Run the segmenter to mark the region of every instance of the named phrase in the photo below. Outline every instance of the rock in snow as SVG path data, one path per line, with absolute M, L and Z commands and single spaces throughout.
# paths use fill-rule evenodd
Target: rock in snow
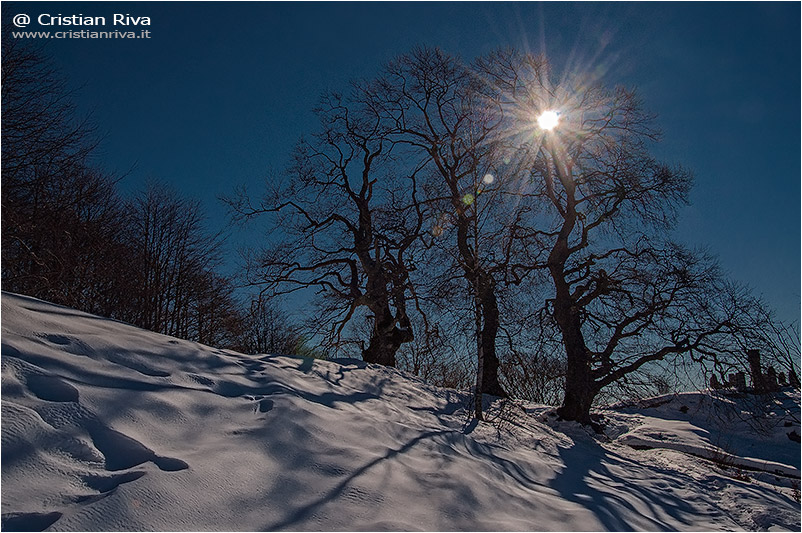
M 315 361 L 283 356 L 247 356 L 176 339 L 23 296 L 2 294 L 2 530 L 576 530 L 800 530 L 799 481 L 799 444 L 784 435 L 799 428 L 799 397 L 788 392 L 777 400 L 791 411 L 773 411 L 772 430 L 759 432 L 746 424 L 713 416 L 709 394 L 680 395 L 645 405 L 604 411 L 609 436 L 595 437 L 579 426 L 545 418 L 546 407 L 497 401 L 488 407 L 497 424 L 471 424 L 471 400 L 467 393 L 433 387 L 401 372 L 351 360 Z

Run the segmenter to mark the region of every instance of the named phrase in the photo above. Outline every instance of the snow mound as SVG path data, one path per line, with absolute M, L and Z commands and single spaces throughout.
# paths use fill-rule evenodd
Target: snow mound
M 776 394 L 759 395 L 722 391 L 689 392 L 644 400 L 637 406 L 620 409 L 619 420 L 625 419 L 632 426 L 616 440 L 634 447 L 671 449 L 706 458 L 727 466 L 767 472 L 800 479 L 800 447 L 799 443 L 800 423 L 800 400 L 797 392 L 787 389 Z M 626 414 L 635 415 L 627 420 Z
M 673 450 L 636 450 L 620 441 L 602 442 L 575 424 L 554 424 L 543 407 L 497 402 L 487 407 L 496 424 L 471 423 L 471 398 L 465 393 L 432 387 L 398 371 L 351 360 L 327 361 L 269 355 L 252 357 L 179 340 L 23 296 L 2 293 L 2 530 L 700 530 L 773 529 L 800 530 L 800 513 L 787 478 L 736 480 L 703 459 Z M 622 428 L 619 436 L 646 434 L 649 416 L 635 411 L 609 414 L 613 424 Z M 794 467 L 785 457 L 777 462 Z

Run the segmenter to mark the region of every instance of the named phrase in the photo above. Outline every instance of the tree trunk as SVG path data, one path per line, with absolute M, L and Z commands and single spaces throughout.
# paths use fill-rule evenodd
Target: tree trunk
M 396 363 L 395 354 L 400 345 L 393 345 L 384 335 L 378 335 L 374 333 L 371 337 L 369 345 L 367 349 L 363 350 L 362 357 L 365 362 L 372 364 L 379 364 L 385 366 L 395 367 Z
M 581 329 L 581 323 L 577 308 L 572 305 L 573 301 L 560 301 L 559 295 L 555 305 L 555 318 L 560 328 L 562 335 L 567 357 L 566 362 L 565 395 L 563 404 L 557 412 L 563 419 L 575 421 L 585 424 L 591 424 L 590 411 L 592 402 L 598 392 L 598 385 L 593 379 L 590 356 L 585 344 Z
M 482 305 L 478 294 L 476 294 L 474 303 L 475 319 L 475 328 L 477 351 L 477 370 L 474 403 L 474 414 L 476 419 L 480 421 L 484 420 L 483 411 L 483 396 L 484 382 L 483 378 L 484 370 L 483 341 L 481 333 L 482 329 Z
M 591 424 L 590 409 L 592 402 L 599 390 L 598 384 L 593 379 L 590 354 L 587 349 L 582 332 L 580 310 L 575 304 L 565 272 L 565 263 L 570 255 L 568 239 L 575 226 L 577 215 L 574 194 L 575 188 L 569 171 L 560 167 L 555 161 L 558 174 L 567 194 L 561 230 L 548 258 L 548 268 L 555 286 L 554 317 L 560 329 L 567 357 L 566 362 L 565 394 L 563 405 L 558 409 L 558 413 L 563 419 L 575 421 L 585 424 Z
M 568 352 L 565 393 L 563 404 L 557 412 L 563 419 L 575 421 L 585 424 L 591 424 L 590 409 L 593 401 L 598 391 L 598 387 L 592 377 L 589 359 L 586 353 L 574 353 Z
M 402 344 L 412 341 L 414 336 L 408 320 L 403 317 L 399 319 L 393 316 L 389 307 L 378 313 L 374 313 L 374 325 L 370 340 L 369 345 L 362 353 L 363 360 L 368 363 L 396 367 L 396 353 Z M 396 323 L 400 322 L 400 328 Z
M 483 320 L 481 335 L 481 345 L 482 355 L 480 363 L 482 367 L 481 393 L 507 398 L 508 395 L 501 385 L 499 379 L 499 362 L 496 352 L 496 339 L 499 326 L 499 313 L 495 291 L 495 283 L 491 276 L 483 272 L 479 279 L 479 290 Z

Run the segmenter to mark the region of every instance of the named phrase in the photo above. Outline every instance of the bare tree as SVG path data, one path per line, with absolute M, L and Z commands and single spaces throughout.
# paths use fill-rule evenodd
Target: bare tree
M 191 280 L 188 287 L 189 294 L 183 301 L 186 308 L 184 311 L 186 327 L 183 337 L 211 346 L 238 349 L 245 317 L 234 294 L 234 287 L 230 279 L 211 270 L 204 269 L 189 276 Z
M 739 372 L 752 375 L 754 380 L 754 369 L 750 363 L 748 352 L 755 350 L 759 355 L 760 367 L 758 371 L 762 372 L 771 367 L 777 376 L 782 372 L 785 384 L 793 381 L 792 376 L 799 374 L 800 354 L 800 338 L 797 324 L 786 324 L 776 319 L 770 308 L 761 300 L 752 296 L 747 287 L 734 283 L 725 283 L 719 290 L 716 298 L 725 305 L 737 311 L 737 316 L 733 317 L 734 333 L 716 347 L 716 350 L 697 355 L 696 359 L 701 364 L 704 377 L 710 379 L 713 375 L 721 385 L 727 384 L 729 375 Z M 753 390 L 760 392 L 762 384 L 752 382 Z
M 441 387 L 457 389 L 469 389 L 475 381 L 475 359 L 472 354 L 476 339 L 465 337 L 463 320 L 464 314 L 451 309 L 436 309 L 431 307 L 426 309 L 426 321 L 419 313 L 413 320 L 413 326 L 416 332 L 415 339 L 401 348 L 398 355 L 398 368 L 420 377 L 428 383 Z M 420 292 L 420 280 L 417 276 L 415 282 Z
M 760 328 L 761 340 L 757 347 L 765 351 L 769 356 L 770 361 L 776 361 L 780 369 L 785 373 L 787 382 L 799 390 L 800 383 L 799 379 L 800 371 L 800 339 L 799 322 L 787 324 L 775 318 L 770 312 L 764 312 L 765 327 Z
M 459 269 L 461 278 L 467 281 L 474 303 L 477 355 L 477 390 L 476 413 L 481 419 L 481 394 L 508 396 L 499 379 L 499 362 L 496 353 L 496 339 L 499 327 L 499 312 L 497 296 L 497 266 L 493 257 L 497 242 L 486 248 L 480 247 L 481 243 L 498 241 L 489 237 L 482 242 L 483 213 L 479 207 L 480 198 L 489 196 L 494 187 L 492 173 L 497 154 L 492 135 L 497 124 L 497 117 L 480 91 L 482 85 L 467 65 L 437 49 L 419 48 L 392 61 L 378 81 L 371 87 L 371 97 L 389 125 L 394 139 L 427 158 L 427 202 L 439 215 L 432 223 L 433 245 L 444 247 Z M 456 280 L 447 267 L 444 276 L 448 281 Z
M 414 338 L 407 303 L 412 295 L 409 274 L 414 262 L 412 256 L 424 217 L 423 207 L 418 201 L 417 168 L 393 153 L 394 145 L 381 118 L 357 87 L 349 96 L 327 94 L 316 111 L 321 121 L 321 130 L 309 140 L 298 143 L 286 182 L 268 186 L 268 191 L 258 205 L 253 206 L 244 191 L 228 202 L 237 218 L 244 221 L 261 215 L 270 215 L 275 244 L 248 258 L 247 283 L 274 295 L 315 287 L 321 296 L 321 317 L 332 325 L 328 333 L 328 343 L 340 344 L 345 327 L 365 309 L 372 324 L 367 345 L 359 339 L 363 360 L 395 367 L 398 348 Z
M 45 181 L 85 163 L 97 143 L 92 127 L 86 119 L 79 119 L 69 90 L 64 79 L 41 50 L 15 39 L 3 39 L 2 44 L 2 91 L 3 119 L 2 140 L 4 185 L 13 188 L 34 183 L 42 187 Z
M 231 288 L 226 280 L 213 272 L 219 260 L 221 241 L 219 235 L 210 234 L 204 226 L 204 218 L 198 202 L 183 198 L 165 186 L 151 183 L 142 193 L 130 201 L 127 212 L 128 230 L 126 235 L 128 248 L 132 251 L 134 282 L 137 289 L 129 306 L 129 320 L 140 327 L 175 336 L 212 343 L 220 340 L 220 328 L 225 316 L 230 315 L 234 306 Z
M 546 248 L 546 260 L 533 265 L 547 270 L 553 291 L 547 306 L 558 327 L 566 355 L 565 396 L 559 414 L 564 418 L 590 424 L 590 406 L 600 390 L 651 363 L 672 356 L 705 354 L 738 328 L 737 316 L 744 300 L 716 298 L 723 286 L 713 258 L 667 241 L 678 207 L 685 203 L 692 179 L 687 171 L 658 162 L 649 154 L 649 146 L 659 138 L 651 116 L 644 111 L 634 92 L 621 88 L 609 90 L 590 77 L 566 77 L 556 83 L 544 59 L 508 52 L 500 53 L 481 65 L 490 85 L 502 95 L 507 130 L 524 133 L 531 141 L 520 144 L 515 172 L 531 172 L 531 189 L 550 210 L 532 220 L 530 238 Z M 541 126 L 536 120 L 546 112 L 559 117 L 559 125 Z
M 285 313 L 271 301 L 259 297 L 252 299 L 249 309 L 241 319 L 242 329 L 236 349 L 245 353 L 256 354 L 275 354 L 294 355 L 299 347 L 303 340 L 297 328 L 288 323 Z
M 97 141 L 90 123 L 78 117 L 65 81 L 41 51 L 12 38 L 2 40 L 2 94 L 3 116 L 2 147 L 2 287 L 105 316 L 122 319 L 152 330 L 214 344 L 232 344 L 238 311 L 230 281 L 214 272 L 219 250 L 220 239 L 206 232 L 198 203 L 179 198 L 176 194 L 153 185 L 141 196 L 126 203 L 117 193 L 116 179 L 92 166 L 91 157 Z
M 504 382 L 512 397 L 548 405 L 558 405 L 562 399 L 565 386 L 565 358 L 559 338 L 559 332 L 550 313 L 542 305 L 543 300 L 529 293 L 535 283 L 515 286 L 501 295 L 500 301 L 507 307 L 503 312 L 507 317 L 500 330 L 499 354 Z M 533 291 L 539 296 L 543 293 L 542 289 Z
M 2 143 L 2 274 L 4 289 L 20 292 L 89 311 L 110 314 L 118 304 L 125 280 L 112 265 L 113 257 L 125 265 L 125 250 L 120 245 L 120 237 L 124 228 L 114 179 L 90 167 L 89 158 L 97 143 L 92 128 L 86 120 L 79 118 L 64 80 L 40 50 L 13 39 L 4 39 L 2 45 L 2 95 L 3 117 Z
M 299 143 L 286 181 L 270 187 L 262 202 L 253 207 L 244 193 L 229 202 L 240 220 L 269 215 L 275 244 L 248 259 L 248 282 L 271 295 L 318 288 L 319 324 L 330 323 L 329 342 L 340 345 L 346 325 L 370 324 L 368 345 L 357 335 L 364 360 L 394 365 L 399 353 L 405 367 L 422 374 L 437 366 L 438 350 L 432 350 L 432 339 L 448 338 L 453 351 L 475 331 L 477 359 L 476 416 L 481 419 L 481 394 L 507 395 L 500 373 L 500 353 L 504 355 L 510 390 L 533 397 L 553 398 L 557 383 L 564 382 L 562 417 L 590 424 L 590 406 L 604 388 L 630 379 L 636 372 L 652 372 L 660 361 L 735 361 L 744 346 L 758 337 L 745 318 L 755 301 L 724 281 L 713 258 L 703 251 L 685 249 L 668 238 L 678 210 L 686 202 L 691 183 L 690 172 L 657 161 L 649 151 L 660 136 L 632 90 L 606 88 L 590 77 L 566 77 L 557 83 L 546 60 L 512 51 L 495 52 L 469 65 L 436 49 L 420 48 L 389 63 L 377 80 L 355 85 L 349 96 L 328 95 L 318 111 L 323 127 L 311 140 Z M 540 295 L 548 284 L 545 306 L 532 308 L 514 293 L 536 286 Z M 547 110 L 560 118 L 556 129 L 538 125 L 538 117 Z M 412 335 L 411 301 L 422 323 Z M 553 353 L 555 334 L 565 358 Z M 521 317 L 533 317 L 526 332 Z

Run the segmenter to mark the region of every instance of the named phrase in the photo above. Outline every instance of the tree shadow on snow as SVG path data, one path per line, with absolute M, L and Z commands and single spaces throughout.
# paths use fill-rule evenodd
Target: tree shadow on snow
M 349 487 L 354 480 L 372 468 L 386 461 L 391 460 L 407 452 L 420 442 L 424 440 L 434 438 L 441 435 L 453 434 L 453 431 L 443 430 L 425 432 L 416 436 L 397 449 L 388 449 L 385 454 L 369 462 L 352 472 L 319 498 L 294 510 L 286 517 L 278 522 L 267 525 L 261 529 L 265 531 L 290 530 L 303 530 L 303 522 L 312 517 L 316 511 L 328 503 L 335 501 L 346 493 Z
M 680 472 L 651 467 L 646 471 L 638 464 L 607 450 L 594 442 L 575 442 L 573 446 L 559 449 L 559 454 L 565 466 L 549 484 L 566 500 L 574 502 L 591 511 L 608 531 L 629 531 L 646 529 L 667 531 L 676 530 L 676 522 L 691 526 L 694 517 L 698 517 L 700 511 L 670 491 L 677 488 L 680 493 L 682 488 L 696 482 Z M 638 478 L 656 481 L 645 486 L 638 483 Z M 624 475 L 613 472 L 611 467 L 633 475 Z M 664 515 L 669 515 L 675 522 L 667 523 Z M 640 517 L 634 522 L 631 517 Z M 658 480 L 655 473 L 662 479 Z

